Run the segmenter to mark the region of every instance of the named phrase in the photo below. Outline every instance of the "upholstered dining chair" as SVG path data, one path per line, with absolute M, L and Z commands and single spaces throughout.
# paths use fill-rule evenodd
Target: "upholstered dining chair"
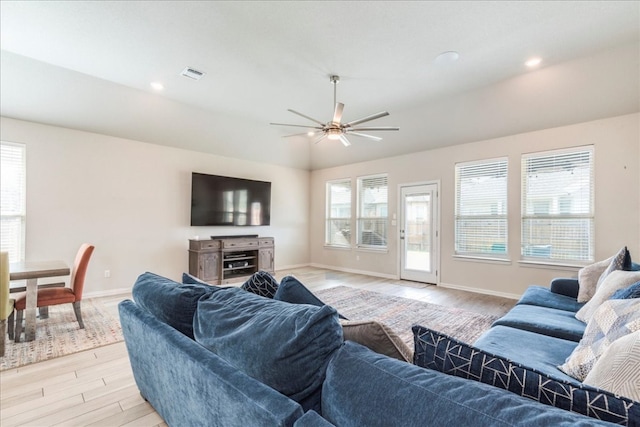
M 5 352 L 5 346 L 7 331 L 7 323 L 8 325 L 9 338 L 13 338 L 14 333 L 13 329 L 14 325 L 13 319 L 14 305 L 14 300 L 9 298 L 10 275 L 9 270 L 9 259 L 8 252 L 0 252 L 0 335 L 0 356 L 4 356 Z
M 90 258 L 94 250 L 94 246 L 85 243 L 81 245 L 77 253 L 71 272 L 70 283 L 70 287 L 59 287 L 38 289 L 37 298 L 37 307 L 48 307 L 54 305 L 70 303 L 72 304 L 80 329 L 84 328 L 81 312 L 81 303 L 86 273 Z M 26 307 L 26 293 L 21 293 L 16 295 L 14 306 L 16 311 L 15 341 L 19 342 L 23 326 L 24 311 Z

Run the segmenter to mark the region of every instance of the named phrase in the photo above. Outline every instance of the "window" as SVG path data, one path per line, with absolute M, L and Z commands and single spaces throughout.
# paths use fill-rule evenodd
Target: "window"
M 357 226 L 358 234 L 357 243 L 359 247 L 382 248 L 386 248 L 387 244 L 388 190 L 387 179 L 387 175 L 385 174 L 358 178 L 357 184 L 358 188 L 358 211 Z
M 16 262 L 24 259 L 25 220 L 26 178 L 26 165 L 25 156 L 26 148 L 24 144 L 0 142 L 0 169 L 1 173 L 0 186 L 0 250 L 9 252 L 9 262 Z
M 522 160 L 522 243 L 521 254 L 524 259 L 539 260 L 593 262 L 594 232 L 594 174 L 593 147 L 582 147 L 575 149 L 523 155 Z
M 506 158 L 455 164 L 455 183 L 456 187 L 455 202 L 455 253 L 461 255 L 483 257 L 507 257 L 507 175 L 508 163 Z
M 326 208 L 327 206 L 326 216 L 325 245 L 332 246 L 349 247 L 351 240 L 350 228 L 351 224 L 351 179 L 333 181 L 327 182 L 326 189 Z

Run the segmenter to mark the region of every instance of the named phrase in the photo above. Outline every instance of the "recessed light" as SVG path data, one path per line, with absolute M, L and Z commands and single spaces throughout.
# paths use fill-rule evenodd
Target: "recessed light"
M 540 65 L 542 61 L 542 59 L 538 57 L 534 57 L 526 61 L 525 64 L 526 66 L 531 68 Z
M 459 58 L 459 53 L 455 51 L 445 51 L 438 55 L 433 61 L 436 64 L 442 65 L 456 62 Z
M 162 91 L 164 88 L 163 84 L 159 82 L 151 82 L 150 85 L 154 90 L 158 91 Z
M 315 134 L 315 132 L 314 131 L 311 131 L 307 132 L 307 135 L 310 136 L 314 136 Z

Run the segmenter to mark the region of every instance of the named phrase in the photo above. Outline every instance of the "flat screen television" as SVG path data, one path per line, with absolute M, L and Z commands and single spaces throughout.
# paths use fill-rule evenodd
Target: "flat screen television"
M 191 226 L 261 226 L 270 225 L 270 215 L 271 183 L 269 182 L 205 174 L 192 172 L 191 201 Z

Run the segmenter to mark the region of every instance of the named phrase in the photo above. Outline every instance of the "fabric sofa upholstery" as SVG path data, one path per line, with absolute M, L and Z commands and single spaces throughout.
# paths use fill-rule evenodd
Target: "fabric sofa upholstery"
M 586 327 L 586 324 L 575 318 L 575 313 L 568 311 L 545 307 L 536 306 L 524 304 L 518 304 L 504 316 L 493 323 L 493 326 L 507 326 L 553 337 L 579 342 L 583 335 Z
M 367 348 L 349 341 L 340 344 L 323 365 L 323 379 L 317 407 L 298 402 L 264 383 L 245 370 L 231 347 L 221 356 L 195 341 L 182 329 L 189 316 L 199 316 L 191 310 L 193 299 L 191 294 L 185 307 L 158 300 L 163 297 L 171 299 L 182 292 L 182 285 L 190 293 L 192 288 L 155 275 L 147 274 L 136 293 L 138 301 L 125 300 L 119 304 L 120 319 L 135 381 L 142 394 L 170 426 L 280 426 L 319 427 L 439 425 L 471 426 L 562 425 L 580 426 L 611 425 L 571 412 L 551 407 L 499 388 L 427 369 L 374 352 Z M 247 293 L 237 288 L 205 289 L 197 301 L 198 306 L 216 301 L 218 316 L 192 319 L 197 337 L 205 333 L 218 322 L 224 322 L 225 335 L 234 334 L 232 323 L 246 316 L 248 312 L 262 313 L 265 305 L 281 308 L 274 317 L 289 316 L 295 321 L 300 311 L 310 310 L 322 316 L 327 312 L 332 319 L 332 331 L 338 324 L 336 311 L 330 307 L 317 307 L 303 304 L 285 309 L 286 302 L 268 299 Z M 284 327 L 277 331 L 279 340 L 295 339 L 296 334 Z M 252 333 L 244 321 L 238 321 L 238 336 L 251 337 Z M 244 310 L 234 309 L 224 294 L 247 305 Z M 159 283 L 163 292 L 151 293 L 153 281 Z M 268 369 L 279 361 L 270 359 L 263 368 Z M 215 336 L 204 339 L 215 346 Z M 180 322 L 176 323 L 174 317 L 178 308 Z M 226 345 L 234 346 L 231 340 L 224 340 Z M 269 343 L 262 343 L 259 347 L 264 350 Z M 259 356 L 251 363 L 262 363 Z M 269 318 L 259 318 L 260 322 L 269 322 Z M 138 292 L 146 287 L 149 292 Z M 238 352 L 244 351 L 238 343 Z M 290 362 L 281 362 L 286 368 Z

